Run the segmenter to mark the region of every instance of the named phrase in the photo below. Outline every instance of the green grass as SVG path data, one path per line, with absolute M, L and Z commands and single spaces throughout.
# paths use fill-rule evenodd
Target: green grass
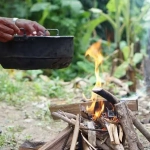
M 43 78 L 43 75 L 40 76 L 37 72 L 41 73 L 37 70 L 33 70 L 29 72 L 27 71 L 17 71 L 15 70 L 12 72 L 8 70 L 3 70 L 5 69 L 0 68 L 0 101 L 3 101 L 8 103 L 12 105 L 18 106 L 23 104 L 24 102 L 37 100 L 38 98 L 36 97 L 41 96 L 43 96 L 49 98 L 63 98 L 67 100 L 68 99 L 72 97 L 72 93 L 69 93 L 64 86 L 63 82 L 58 79 L 60 78 L 56 78 L 52 80 L 45 76 Z M 29 81 L 28 78 L 31 78 L 32 80 L 33 81 Z
M 21 132 L 23 129 L 19 126 L 17 127 L 8 127 L 6 131 L 4 133 L 0 134 L 0 148 L 3 147 L 8 146 L 6 147 L 10 146 L 8 147 L 14 147 L 14 149 L 17 145 L 17 142 L 15 134 L 17 131 L 18 133 Z

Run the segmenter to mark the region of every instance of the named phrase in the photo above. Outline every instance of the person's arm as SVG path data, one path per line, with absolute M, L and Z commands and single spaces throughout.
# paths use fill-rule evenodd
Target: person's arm
M 17 19 L 15 23 L 13 20 L 13 18 L 0 17 L 0 41 L 2 42 L 6 42 L 12 40 L 15 33 L 16 34 L 21 35 L 22 33 L 22 31 L 20 31 L 20 28 L 24 28 L 27 35 L 44 35 L 46 29 L 42 26 L 36 22 L 34 21 L 23 19 Z M 46 33 L 47 37 L 48 36 L 50 35 L 48 31 Z

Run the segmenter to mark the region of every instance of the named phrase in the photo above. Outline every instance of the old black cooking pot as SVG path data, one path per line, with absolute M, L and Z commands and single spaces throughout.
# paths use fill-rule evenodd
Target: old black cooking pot
M 4 69 L 20 69 L 24 70 L 39 69 L 58 69 L 66 67 L 70 64 L 73 56 L 73 36 L 59 36 L 59 31 L 56 29 L 46 29 L 49 30 L 53 30 L 57 31 L 57 35 L 55 36 L 27 36 L 24 30 L 24 36 L 19 36 L 15 35 L 13 40 L 5 43 L 1 42 L 0 43 L 0 63 Z M 25 29 L 20 29 L 23 30 Z

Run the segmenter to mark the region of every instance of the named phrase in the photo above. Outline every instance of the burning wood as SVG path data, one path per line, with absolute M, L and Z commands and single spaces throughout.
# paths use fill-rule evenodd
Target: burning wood
M 92 103 L 92 105 L 86 108 L 82 106 L 79 119 L 79 133 L 81 133 L 82 139 L 81 137 L 82 142 L 79 142 L 79 138 L 78 137 L 78 142 L 76 142 L 76 149 L 80 149 L 78 143 L 82 143 L 82 149 L 88 150 L 92 149 L 113 150 L 124 150 L 127 145 L 129 150 L 144 150 L 144 149 L 138 138 L 138 137 L 134 129 L 133 124 L 138 128 L 145 137 L 149 140 L 150 135 L 148 132 L 141 124 L 133 115 L 131 111 L 132 110 L 129 110 L 125 102 L 119 102 L 119 100 L 113 95 L 107 91 L 103 89 L 98 89 L 93 92 L 96 92 L 105 98 L 110 98 L 105 101 L 101 102 L 95 101 L 97 102 Z M 72 126 L 76 125 L 75 115 L 73 114 L 67 113 L 60 111 L 56 112 L 53 112 L 52 115 L 61 119 L 67 122 Z M 127 143 L 126 145 L 124 144 Z
M 112 148 L 109 146 L 112 145 L 114 145 L 115 146 L 111 146 L 116 148 L 113 149 L 117 150 L 123 150 L 119 147 L 123 147 L 119 138 L 119 134 L 117 130 L 117 125 L 115 124 L 109 123 L 105 121 L 106 123 L 105 122 L 106 127 L 108 130 L 100 128 L 98 131 L 97 126 L 101 126 L 99 125 L 93 121 L 92 120 L 88 121 L 80 116 L 83 119 L 79 119 L 83 121 L 79 123 L 80 131 L 83 135 L 82 137 L 86 144 L 86 146 L 91 147 L 96 150 L 96 148 L 103 148 L 103 150 L 112 150 Z M 54 115 L 66 121 L 71 125 L 75 126 L 75 121 L 73 121 L 66 116 L 60 115 L 60 112 L 53 112 L 53 116 Z M 106 141 L 109 138 L 112 142 L 107 145 Z M 65 120 L 64 118 L 65 116 Z M 95 127 L 95 131 L 94 129 Z M 118 147 L 120 148 L 117 148 Z
M 97 150 L 124 150 L 127 145 L 129 150 L 144 150 L 144 149 L 138 138 L 138 137 L 133 127 L 133 122 L 136 126 L 143 134 L 149 141 L 150 134 L 144 128 L 139 125 L 141 125 L 133 115 L 131 111 L 128 108 L 125 102 L 119 102 L 112 94 L 108 96 L 110 93 L 102 89 L 100 89 L 105 96 L 116 100 L 109 100 L 112 102 L 118 102 L 114 104 L 107 101 L 101 102 L 96 102 L 93 106 L 93 110 L 89 112 L 85 109 L 81 108 L 81 112 L 79 111 L 77 115 L 62 111 L 53 112 L 52 115 L 61 119 L 70 125 L 63 131 L 52 141 L 48 142 L 42 146 L 39 150 L 70 150 Z M 100 109 L 104 109 L 95 115 L 94 114 Z

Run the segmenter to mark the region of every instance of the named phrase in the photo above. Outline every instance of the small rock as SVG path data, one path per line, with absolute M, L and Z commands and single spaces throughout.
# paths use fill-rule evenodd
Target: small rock
M 149 110 L 150 110 L 150 102 L 148 102 L 146 109 Z
M 26 119 L 23 121 L 29 123 L 33 121 L 33 119 Z
M 143 109 L 142 112 L 143 115 L 146 115 L 150 113 L 150 111 L 146 110 L 147 109 Z
M 51 130 L 53 129 L 49 126 L 45 127 L 49 130 Z
M 142 115 L 142 112 L 138 112 L 138 115 Z
M 140 105 L 141 103 L 141 107 L 142 105 L 145 109 L 147 106 L 148 102 L 146 101 L 141 101 Z
M 120 92 L 119 90 L 119 95 L 122 96 L 123 96 L 127 95 L 127 91 L 125 91 L 121 90 Z

